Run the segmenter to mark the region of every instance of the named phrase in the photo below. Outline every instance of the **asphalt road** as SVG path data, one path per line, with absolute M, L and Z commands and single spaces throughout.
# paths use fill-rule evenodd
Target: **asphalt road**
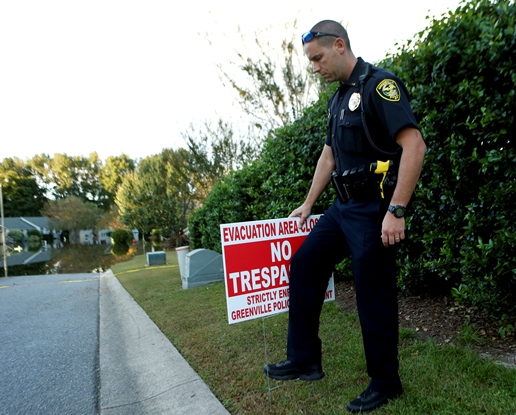
M 104 274 L 75 274 L 0 278 L 0 415 L 230 415 L 197 374 L 123 287 L 110 271 Z
M 0 415 L 48 415 L 52 414 L 97 415 L 99 410 L 99 278 L 95 274 L 71 274 L 67 275 L 54 275 L 0 278 Z

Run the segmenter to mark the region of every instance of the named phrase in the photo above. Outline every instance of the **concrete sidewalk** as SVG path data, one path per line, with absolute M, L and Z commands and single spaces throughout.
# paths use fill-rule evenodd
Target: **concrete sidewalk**
M 197 415 L 229 415 L 229 413 L 201 379 L 147 315 L 122 286 L 112 273 L 106 273 L 101 277 L 100 286 L 100 415 L 146 415 L 150 414 Z

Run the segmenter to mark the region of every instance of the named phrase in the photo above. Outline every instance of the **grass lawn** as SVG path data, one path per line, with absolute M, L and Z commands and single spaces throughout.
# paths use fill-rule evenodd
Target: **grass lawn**
M 266 360 L 264 341 L 264 326 L 267 339 L 268 360 L 272 363 L 285 359 L 287 327 L 287 314 L 228 325 L 224 283 L 219 283 L 183 291 L 175 252 L 167 252 L 167 266 L 145 268 L 146 259 L 142 254 L 112 267 L 116 277 L 202 378 L 231 414 L 294 414 L 325 415 L 346 413 L 346 403 L 357 396 L 368 385 L 358 315 L 345 313 L 334 303 L 326 303 L 321 318 L 320 336 L 323 342 L 323 366 L 327 377 L 317 382 L 292 381 L 288 382 L 268 381 L 262 370 Z M 471 349 L 450 345 L 437 345 L 430 341 L 420 342 L 410 330 L 402 330 L 400 337 L 400 371 L 406 394 L 374 413 L 380 415 L 440 415 L 485 414 L 516 415 L 516 371 L 502 367 L 480 357 Z

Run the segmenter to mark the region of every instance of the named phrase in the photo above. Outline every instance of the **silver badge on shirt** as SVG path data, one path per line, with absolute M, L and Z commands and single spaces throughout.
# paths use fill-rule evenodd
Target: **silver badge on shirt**
M 360 93 L 356 92 L 351 95 L 348 105 L 350 111 L 354 111 L 359 107 L 361 99 Z

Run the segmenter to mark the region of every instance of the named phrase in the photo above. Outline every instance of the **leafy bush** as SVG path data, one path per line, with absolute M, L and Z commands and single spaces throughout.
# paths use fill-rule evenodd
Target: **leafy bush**
M 309 190 L 316 165 L 323 148 L 326 137 L 327 111 L 327 103 L 335 88 L 333 87 L 321 94 L 319 101 L 313 106 L 305 111 L 302 118 L 296 121 L 292 125 L 276 130 L 273 138 L 269 139 L 264 150 L 262 160 L 264 167 L 263 197 L 261 201 L 264 205 L 262 219 L 282 217 L 287 216 L 304 201 Z M 328 187 L 313 207 L 312 214 L 319 214 L 329 207 L 335 196 L 332 188 Z
M 8 232 L 7 236 L 13 239 L 15 241 L 13 242 L 19 243 L 23 240 L 24 236 L 24 235 L 23 231 L 15 229 Z
M 29 235 L 27 239 L 29 244 L 41 244 L 41 239 L 36 235 Z
M 128 246 L 132 243 L 133 236 L 132 232 L 126 229 L 115 229 L 111 234 L 111 238 L 112 240 L 114 245 L 123 245 Z
M 129 251 L 129 246 L 128 244 L 120 243 L 115 243 L 112 248 L 111 251 L 111 253 L 115 256 L 120 257 L 126 255 Z
M 508 0 L 462 2 L 457 10 L 431 22 L 430 26 L 419 34 L 414 44 L 402 48 L 396 56 L 389 57 L 383 64 L 398 74 L 409 86 L 413 99 L 412 104 L 427 143 L 428 150 L 409 227 L 412 241 L 404 247 L 400 284 L 405 287 L 431 289 L 452 288 L 456 299 L 466 304 L 476 305 L 495 315 L 516 312 L 516 210 L 516 157 L 515 146 L 516 46 L 515 3 Z
M 42 234 L 39 230 L 35 229 L 30 229 L 28 230 L 27 231 L 27 235 L 28 237 L 32 236 L 37 237 L 40 241 L 42 238 Z M 30 239 L 29 237 L 28 239 Z
M 31 252 L 36 252 L 40 250 L 42 244 L 41 242 L 41 238 L 36 235 L 32 234 L 33 235 L 28 236 L 27 240 L 28 250 Z

